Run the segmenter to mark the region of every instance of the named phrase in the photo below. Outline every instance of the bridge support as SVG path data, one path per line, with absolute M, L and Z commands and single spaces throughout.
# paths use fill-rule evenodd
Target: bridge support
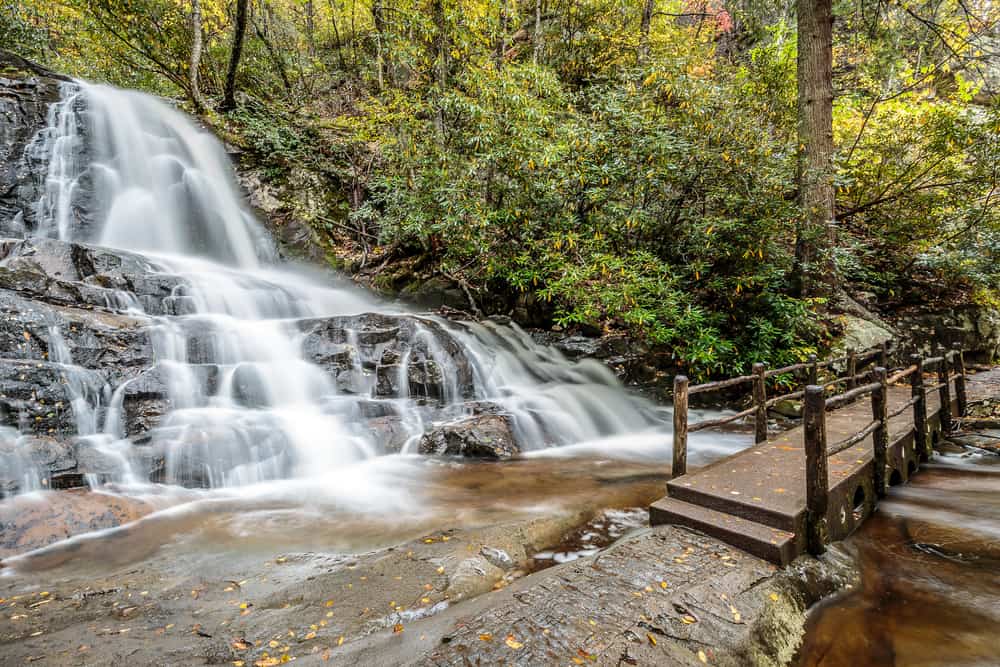
M 678 477 L 686 474 L 688 427 L 688 377 L 679 374 L 674 380 L 673 405 L 673 430 L 672 477 Z
M 825 552 L 827 537 L 826 515 L 829 501 L 829 489 L 825 416 L 826 412 L 825 390 L 822 386 L 811 385 L 805 388 L 804 405 L 804 445 L 806 457 L 806 513 L 807 547 L 809 552 L 814 555 L 819 555 Z
M 878 387 L 872 391 L 872 411 L 873 419 L 877 424 L 873 434 L 873 485 L 878 498 L 884 498 L 887 492 L 886 475 L 887 455 L 889 443 L 888 414 L 887 370 L 883 367 L 875 368 L 875 377 Z
M 958 414 L 958 417 L 966 417 L 967 403 L 966 382 L 963 352 L 959 349 L 952 353 L 952 370 L 955 376 L 955 390 Z
M 752 369 L 752 373 L 754 377 L 753 386 L 753 399 L 755 407 L 755 443 L 759 444 L 767 441 L 767 408 L 766 385 L 766 375 L 765 364 L 761 363 L 754 363 Z
M 915 371 L 910 375 L 911 391 L 911 398 L 915 400 L 913 408 L 914 432 L 914 448 L 919 458 L 923 460 L 929 460 L 932 454 L 931 448 L 927 432 L 927 404 L 923 378 L 924 369 L 923 364 L 923 358 L 917 354 L 912 354 L 910 358 L 911 364 L 915 366 Z
M 946 433 L 952 430 L 952 410 L 950 386 L 950 368 L 951 364 L 950 357 L 953 353 L 949 352 L 945 352 L 942 357 L 939 367 L 939 382 L 942 384 L 939 390 L 940 402 L 940 422 L 942 433 Z

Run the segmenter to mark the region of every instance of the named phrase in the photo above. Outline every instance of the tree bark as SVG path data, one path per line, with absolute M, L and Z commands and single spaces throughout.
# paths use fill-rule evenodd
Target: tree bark
M 800 217 L 797 231 L 794 285 L 801 296 L 816 295 L 826 292 L 836 283 L 835 268 L 830 252 L 835 220 L 832 110 L 833 102 L 832 69 L 832 0 L 797 0 L 798 55 L 797 61 L 798 117 L 798 170 Z
M 536 0 L 535 11 L 534 41 L 533 56 L 533 64 L 536 65 L 538 64 L 543 44 L 542 43 L 542 0 Z
M 640 28 L 640 39 L 637 54 L 637 62 L 641 67 L 645 62 L 648 56 L 649 48 L 649 35 L 655 0 L 646 0 L 643 6 Z
M 241 57 L 246 29 L 248 0 L 237 0 L 236 13 L 233 41 L 225 85 L 224 98 L 219 110 L 228 111 L 235 108 L 235 93 L 236 75 Z
M 442 0 L 432 0 L 432 11 L 435 27 L 434 47 L 435 67 L 435 74 L 438 98 L 435 119 L 435 125 L 439 139 L 443 142 L 444 130 L 443 97 L 447 88 L 447 74 L 448 70 L 446 44 L 447 44 L 446 19 Z
M 376 60 L 379 91 L 384 89 L 384 72 L 385 66 L 383 50 L 385 23 L 384 8 L 382 0 L 373 0 L 371 9 L 376 35 Z
M 202 18 L 200 0 L 192 0 L 192 46 L 189 67 L 189 82 L 192 101 L 197 112 L 202 112 L 206 106 L 199 87 L 199 72 L 203 46 L 202 27 Z

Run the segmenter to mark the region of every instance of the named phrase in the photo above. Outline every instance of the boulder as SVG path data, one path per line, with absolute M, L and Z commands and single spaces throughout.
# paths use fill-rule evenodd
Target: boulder
M 474 392 L 472 368 L 463 346 L 440 321 L 411 316 L 368 313 L 360 315 L 301 320 L 298 325 L 303 332 L 302 348 L 305 359 L 320 365 L 337 378 L 339 388 L 356 393 L 372 390 L 378 397 L 423 397 L 437 400 L 471 398 Z M 399 368 L 406 363 L 405 388 Z M 446 359 L 449 366 L 447 373 L 440 365 Z M 375 371 L 373 381 L 364 373 Z M 364 374 L 359 377 L 356 372 L 360 366 Z M 453 378 L 455 384 L 445 383 Z
M 778 402 L 769 409 L 778 415 L 789 418 L 801 418 L 803 410 L 802 401 L 785 399 Z
M 839 356 L 848 350 L 863 351 L 879 346 L 884 342 L 891 342 L 895 336 L 892 331 L 883 323 L 861 318 L 854 315 L 844 315 L 837 318 L 843 332 L 840 338 L 833 347 L 833 356 Z
M 509 418 L 505 415 L 481 414 L 438 426 L 425 434 L 420 441 L 419 448 L 420 453 L 427 454 L 462 456 L 472 458 L 499 459 L 508 458 L 520 452 L 513 435 Z

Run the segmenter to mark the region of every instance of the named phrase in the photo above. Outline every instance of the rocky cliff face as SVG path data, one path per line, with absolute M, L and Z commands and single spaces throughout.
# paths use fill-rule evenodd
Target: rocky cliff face
M 49 106 L 60 99 L 60 87 L 68 79 L 4 51 L 0 51 L 0 155 L 0 236 L 20 236 L 24 230 L 34 228 L 35 204 L 40 198 L 48 165 L 40 159 L 39 153 L 31 148 L 46 125 Z

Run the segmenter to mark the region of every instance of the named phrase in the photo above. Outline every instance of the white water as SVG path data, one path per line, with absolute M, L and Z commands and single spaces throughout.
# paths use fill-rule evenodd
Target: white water
M 39 235 L 136 251 L 165 273 L 181 275 L 191 284 L 178 297 L 189 303 L 189 315 L 152 317 L 157 368 L 168 388 L 171 410 L 148 435 L 153 449 L 166 455 L 162 480 L 172 485 L 207 486 L 226 497 L 295 496 L 313 503 L 325 498 L 342 506 L 413 510 L 414 465 L 402 462 L 431 423 L 427 420 L 468 414 L 457 386 L 455 363 L 429 328 L 418 333 L 445 377 L 444 409 L 431 413 L 409 398 L 381 399 L 389 414 L 397 415 L 406 439 L 402 457 L 386 457 L 368 423 L 360 417 L 362 403 L 370 403 L 373 378 L 365 378 L 358 363 L 353 371 L 366 390 L 359 394 L 343 393 L 329 374 L 303 358 L 298 319 L 392 310 L 349 288 L 330 287 L 276 263 L 269 238 L 245 206 L 227 156 L 218 141 L 161 100 L 135 92 L 82 83 L 65 86 L 63 101 L 50 109 L 49 127 L 41 138 L 50 163 L 44 196 L 38 205 Z M 555 350 L 538 346 L 521 330 L 489 324 L 452 327 L 473 367 L 476 400 L 497 404 L 512 415 L 517 442 L 524 451 L 669 459 L 669 412 L 627 394 L 608 369 L 596 362 L 571 363 Z M 124 386 L 89 392 L 71 385 L 79 430 L 120 466 L 113 480 L 139 492 L 151 488 L 121 423 Z M 48 341 L 59 362 L 72 369 L 72 357 L 55 326 Z M 119 307 L 141 310 L 135 296 L 124 292 Z M 199 359 L 189 359 L 193 330 L 198 332 Z M 741 447 L 743 438 L 732 438 L 724 447 Z M 82 225 L 77 212 L 87 209 L 90 220 Z M 405 388 L 407 358 L 399 363 Z

